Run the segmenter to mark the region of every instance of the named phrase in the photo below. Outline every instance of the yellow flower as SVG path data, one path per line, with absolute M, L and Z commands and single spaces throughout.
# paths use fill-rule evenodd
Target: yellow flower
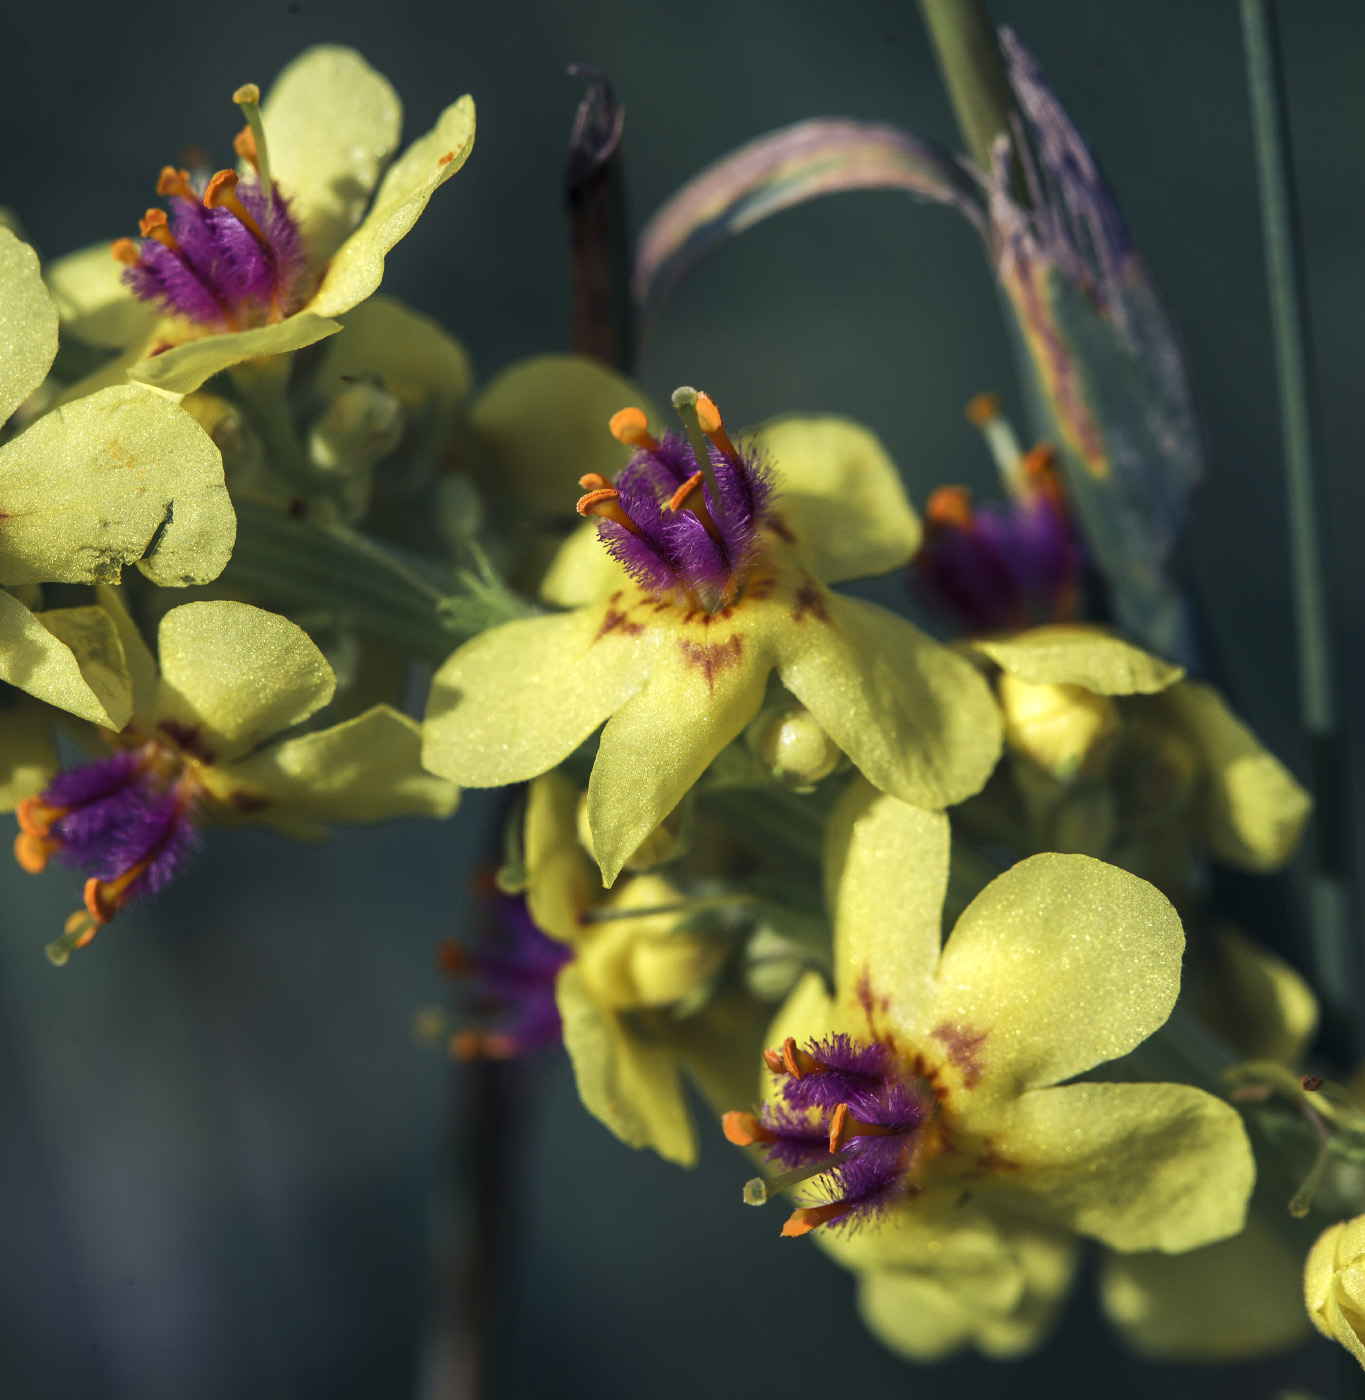
M 463 786 L 495 786 L 532 778 L 558 764 L 605 722 L 589 787 L 588 814 L 595 853 L 607 884 L 717 755 L 759 713 L 773 672 L 838 746 L 879 788 L 928 807 L 953 803 L 978 790 L 996 761 L 1000 741 L 999 711 L 971 666 L 894 614 L 830 591 L 829 584 L 899 567 L 913 554 L 920 532 L 893 466 L 874 436 L 843 419 L 789 418 L 772 422 L 735 450 L 711 404 L 708 431 L 727 445 L 710 456 L 742 476 L 758 458 L 771 460 L 778 483 L 770 512 L 754 511 L 734 567 L 721 567 L 694 590 L 642 581 L 624 528 L 610 515 L 602 536 L 627 564 L 618 563 L 590 530 L 567 542 L 545 582 L 545 597 L 574 610 L 492 628 L 457 651 L 436 675 L 425 727 L 424 763 Z M 716 539 L 725 533 L 697 493 L 716 506 L 702 467 L 662 510 L 696 519 Z M 603 480 L 585 475 L 584 511 L 622 511 Z M 622 413 L 630 440 L 654 446 L 641 414 Z M 709 451 L 665 438 L 663 446 L 693 466 Z M 627 471 L 648 471 L 658 454 L 646 445 Z
M 766 1015 L 760 1004 L 736 991 L 711 998 L 695 1015 L 675 1015 L 691 996 L 706 991 L 728 957 L 729 945 L 723 931 L 696 926 L 695 909 L 674 879 L 647 871 L 627 877 L 608 893 L 578 838 L 579 791 L 563 775 L 551 772 L 533 782 L 529 791 L 525 827 L 526 898 L 531 917 L 543 931 L 571 948 L 573 957 L 558 974 L 556 993 L 566 1046 L 584 1106 L 622 1140 L 634 1147 L 651 1147 L 668 1160 L 690 1166 L 696 1159 L 696 1133 L 684 1090 L 685 1071 L 717 1106 L 729 1100 L 757 1051 Z
M 1323 1232 L 1309 1252 L 1304 1271 L 1304 1300 L 1310 1320 L 1319 1332 L 1345 1346 L 1361 1365 L 1365 1366 L 1365 1286 L 1365 1215 L 1332 1225 Z
M 195 602 L 172 609 L 160 620 L 158 665 L 113 590 L 101 589 L 100 602 L 115 628 L 131 686 L 132 718 L 120 731 L 105 733 L 112 754 L 58 775 L 40 795 L 19 803 L 15 854 L 23 868 L 37 873 L 53 855 L 89 871 L 84 905 L 48 952 L 56 962 L 87 942 L 130 901 L 155 894 L 174 877 L 194 848 L 200 822 L 263 824 L 299 839 L 320 839 L 334 822 L 368 822 L 408 814 L 447 816 L 455 807 L 458 790 L 419 767 L 419 728 L 400 712 L 382 704 L 329 728 L 276 740 L 325 706 L 335 693 L 335 674 L 307 634 L 286 618 L 229 600 Z
M 726 1134 L 736 1144 L 762 1146 L 786 1172 L 745 1189 L 753 1202 L 816 1177 L 824 1189 L 797 1208 L 782 1233 L 816 1233 L 836 1259 L 860 1274 L 864 1310 L 875 1330 L 908 1354 L 935 1355 L 967 1339 L 997 1350 L 1021 1349 L 1036 1340 L 1070 1276 L 1073 1232 L 1120 1250 L 1178 1253 L 1234 1235 L 1243 1225 L 1255 1167 L 1240 1117 L 1229 1105 L 1187 1084 L 1065 1082 L 1136 1047 L 1166 1020 L 1178 994 L 1184 938 L 1168 901 L 1144 881 L 1085 856 L 1046 854 L 1023 861 L 989 884 L 968 907 L 941 948 L 940 918 L 948 876 L 948 820 L 855 784 L 832 817 L 827 882 L 835 913 L 835 992 L 813 973 L 799 985 L 769 1033 L 781 1048 L 764 1052 L 773 1081 L 760 1114 L 727 1113 Z M 916 1311 L 926 1281 L 955 1305 Z
M 182 314 L 152 321 L 123 279 L 125 261 L 137 271 L 138 252 L 128 239 L 114 245 L 124 262 L 111 258 L 107 243 L 63 258 L 51 270 L 52 287 L 71 335 L 124 352 L 111 372 L 174 393 L 192 392 L 214 374 L 245 361 L 302 349 L 342 329 L 335 317 L 356 307 L 381 285 L 386 255 L 414 225 L 434 191 L 461 168 L 473 146 L 475 118 L 473 102 L 467 95 L 444 110 L 432 130 L 410 145 L 390 166 L 402 132 L 402 105 L 388 81 L 348 47 L 321 46 L 308 50 L 284 69 L 260 108 L 258 90 L 248 84 L 233 97 L 246 112 L 250 137 L 236 142 L 245 170 L 254 168 L 262 186 L 279 190 L 295 233 L 290 238 L 245 216 L 271 264 L 298 263 L 288 303 L 273 286 L 269 318 L 255 318 L 231 303 L 236 288 L 209 286 L 210 300 L 225 305 L 229 324 L 246 318 L 246 328 L 205 331 L 190 299 L 180 297 Z M 157 191 L 175 200 L 219 199 L 222 208 L 241 208 L 233 172 L 223 172 L 202 192 L 168 166 Z M 142 224 L 146 243 L 175 252 L 176 236 L 161 210 L 152 210 Z M 201 270 L 189 287 L 200 294 L 205 283 Z
M 1197 862 L 1206 857 L 1240 869 L 1263 873 L 1281 868 L 1294 851 L 1312 803 L 1305 792 L 1208 685 L 1184 679 L 1182 670 L 1096 628 L 1077 624 L 1055 624 L 1004 638 L 974 640 L 963 645 L 992 665 L 1004 714 L 1007 759 L 984 794 L 961 811 L 965 831 L 1025 852 L 1045 850 L 1075 851 L 1103 858 L 1151 880 L 1178 902 L 1188 896 Z

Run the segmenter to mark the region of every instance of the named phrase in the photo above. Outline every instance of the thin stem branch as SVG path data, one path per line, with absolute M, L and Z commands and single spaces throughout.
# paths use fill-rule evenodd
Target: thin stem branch
M 992 145 L 999 135 L 1009 133 L 1012 97 L 995 29 L 983 0 L 919 0 L 921 8 L 962 136 L 973 158 L 982 169 L 990 169 Z
M 1309 911 L 1323 1000 L 1342 1017 L 1358 1006 L 1359 959 L 1349 926 L 1345 791 L 1341 780 L 1345 757 L 1338 716 L 1332 622 L 1328 601 L 1325 539 L 1320 492 L 1320 457 L 1306 291 L 1295 210 L 1295 194 L 1282 65 L 1273 0 L 1242 0 L 1241 13 L 1259 186 L 1284 450 L 1291 565 L 1298 646 L 1301 717 L 1309 751 L 1310 785 L 1316 805 L 1309 879 Z

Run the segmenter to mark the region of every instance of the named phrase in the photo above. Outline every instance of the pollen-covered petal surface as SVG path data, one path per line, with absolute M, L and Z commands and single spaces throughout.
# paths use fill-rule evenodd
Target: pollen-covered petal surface
M 1009 638 L 972 640 L 969 645 L 995 662 L 1008 674 L 1027 682 L 1078 686 L 1099 695 L 1151 694 L 1166 689 L 1182 677 L 1185 671 L 1123 640 L 1095 628 L 1077 624 L 1055 624 L 1032 629 Z
M 983 787 L 1001 751 L 1000 712 L 984 680 L 967 661 L 893 614 L 863 601 L 823 592 L 822 605 L 829 620 L 781 634 L 780 678 L 874 786 L 909 803 L 934 808 L 953 805 Z
M 336 678 L 324 656 L 304 631 L 289 620 L 259 608 L 232 601 L 200 601 L 174 608 L 163 617 L 159 628 L 160 684 L 158 718 L 194 730 L 219 760 L 230 759 L 308 717 L 332 699 Z
M 1232 1236 L 1242 1229 L 1255 1174 L 1254 1157 L 1239 1115 L 1230 1105 L 1190 1085 L 1166 1083 L 1082 1083 L 1027 1092 L 993 1117 L 992 1149 L 1003 1164 L 992 1182 L 1003 1192 L 1025 1198 L 1034 1213 L 1124 1252 L 1155 1250 L 1176 1254 Z
M 1301 1261 L 1251 1216 L 1242 1234 L 1184 1254 L 1147 1253 L 1106 1255 L 1100 1268 L 1099 1289 L 1103 1310 L 1132 1347 L 1152 1359 L 1199 1362 L 1243 1360 L 1287 1349 L 1309 1333 L 1310 1323 L 1304 1308 Z
M 651 1147 L 667 1160 L 690 1166 L 696 1159 L 695 1132 L 685 1098 L 677 1057 L 668 1047 L 628 1034 L 619 1017 L 598 1005 L 587 990 L 577 969 L 571 963 L 561 971 L 556 986 L 556 997 L 563 1024 L 564 1043 L 573 1064 L 578 1091 L 584 1106 L 619 1138 L 632 1147 Z
M 443 818 L 454 812 L 459 794 L 455 785 L 424 770 L 420 764 L 421 728 L 414 720 L 387 705 L 377 705 L 348 721 L 274 745 L 232 767 L 231 780 L 265 797 L 271 805 L 260 813 L 261 821 L 288 829 L 292 821 L 362 823 L 409 815 Z
M 585 932 L 578 915 L 602 898 L 603 892 L 597 869 L 580 844 L 577 831 L 578 789 L 562 773 L 551 771 L 532 781 L 527 795 L 523 856 L 527 875 L 526 902 L 533 921 L 543 932 L 565 943 L 576 944 Z
M 967 1087 L 1007 1094 L 1064 1080 L 1131 1050 L 1167 1020 L 1179 990 L 1184 937 L 1181 922 L 1167 899 L 1150 884 L 1118 868 L 1083 855 L 1042 854 L 1020 862 L 988 884 L 963 913 L 943 949 L 934 996 L 920 1011 L 920 1032 L 941 1045 L 948 1064 Z M 981 1095 L 968 1094 L 966 1106 Z
M 518 620 L 486 631 L 456 651 L 436 673 L 424 725 L 423 763 L 431 770 L 465 787 L 498 786 L 535 777 L 560 763 L 644 683 L 645 669 L 632 637 L 602 632 L 601 610 L 583 609 L 573 612 Z
M 399 146 L 403 116 L 402 104 L 391 84 L 355 51 L 342 46 L 320 45 L 303 52 L 277 76 L 262 105 L 262 119 L 267 139 L 273 177 L 287 197 L 302 228 L 312 270 L 319 270 L 360 222 L 373 189 Z
M 815 576 L 830 583 L 887 573 L 906 564 L 919 546 L 922 530 L 893 462 L 877 437 L 863 426 L 837 416 L 792 416 L 771 420 L 746 436 L 774 466 L 777 477 L 777 513 L 796 538 L 796 549 Z
M 105 390 L 48 413 L 0 449 L 0 583 L 117 582 L 125 565 L 135 563 L 155 584 L 173 586 L 212 581 L 227 563 L 235 538 L 236 523 L 217 448 L 189 414 L 160 395 L 131 385 Z
M 130 692 L 120 690 L 111 671 L 96 663 L 91 674 L 104 693 L 103 697 L 82 671 L 79 658 L 60 637 L 11 594 L 0 590 L 0 680 L 56 707 L 98 725 L 117 730 L 125 724 L 132 707 Z M 96 638 L 96 653 L 102 660 L 110 660 L 118 642 L 110 625 L 108 635 Z M 106 698 L 116 709 L 113 715 L 106 707 Z
M 1215 689 L 1200 683 L 1188 682 L 1163 695 L 1160 704 L 1197 748 L 1206 775 L 1199 801 L 1201 832 L 1215 858 L 1241 869 L 1264 873 L 1278 869 L 1293 855 L 1312 806 L 1308 793 L 1232 712 Z
M 739 734 L 760 709 L 775 656 L 764 627 L 721 626 L 694 634 L 686 628 L 652 628 L 645 622 L 650 654 L 648 679 L 644 687 L 614 713 L 603 731 L 589 785 L 588 816 L 595 852 L 605 884 L 610 885 L 632 853 L 677 804 L 717 754 Z
M 830 818 L 826 841 L 825 885 L 835 924 L 835 981 L 849 1009 L 870 992 L 875 1004 L 885 1003 L 892 1024 L 911 1018 L 930 996 L 941 947 L 941 917 L 949 870 L 949 826 L 944 814 L 915 807 L 879 793 L 862 779 L 856 779 L 845 791 Z
M 149 303 L 139 300 L 123 280 L 125 267 L 112 256 L 108 242 L 102 242 L 49 262 L 44 275 L 58 312 L 62 334 L 100 348 L 118 351 L 147 339 L 158 315 Z
M 44 283 L 35 251 L 6 228 L 0 227 L 0 424 L 4 423 L 21 403 L 42 383 L 55 357 L 58 344 L 58 312 Z
M 434 128 L 409 146 L 384 177 L 373 204 L 361 225 L 342 243 L 328 264 L 317 292 L 306 309 L 325 317 L 349 311 L 376 290 L 382 281 L 385 256 L 414 225 L 434 191 L 462 167 L 473 146 L 475 127 L 474 100 L 465 95 L 442 112 Z
M 341 330 L 341 323 L 310 310 L 304 310 L 277 323 L 243 331 L 214 334 L 187 341 L 134 364 L 128 371 L 130 379 L 173 394 L 184 394 L 196 390 L 215 374 L 251 358 L 284 354 L 307 347 Z

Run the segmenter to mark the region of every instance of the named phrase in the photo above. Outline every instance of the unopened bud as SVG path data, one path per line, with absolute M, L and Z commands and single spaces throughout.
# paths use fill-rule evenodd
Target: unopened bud
M 1361 1364 L 1365 1366 L 1365 1215 L 1332 1225 L 1320 1236 L 1308 1254 L 1304 1276 L 1304 1297 L 1310 1320 L 1320 1333 L 1341 1343 Z
M 1061 780 L 1070 779 L 1117 735 L 1121 723 L 1118 709 L 1112 698 L 1072 685 L 1026 682 L 1004 672 L 999 678 L 998 693 L 1004 716 L 1007 743 Z
M 746 739 L 751 750 L 776 781 L 798 788 L 812 785 L 833 771 L 841 757 L 840 751 L 809 711 L 793 702 L 764 712 L 747 728 Z

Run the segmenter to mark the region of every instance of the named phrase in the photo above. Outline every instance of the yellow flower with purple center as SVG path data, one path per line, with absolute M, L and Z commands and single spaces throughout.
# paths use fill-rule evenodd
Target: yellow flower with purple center
M 908 1302 L 931 1285 L 964 1301 L 983 1281 L 978 1267 L 967 1282 L 952 1271 L 985 1250 L 1018 1284 L 991 1303 L 978 1295 L 968 1309 L 975 1322 L 957 1342 L 1019 1320 L 1023 1301 L 1041 1328 L 1048 1313 L 1037 1290 L 1046 1275 L 1054 1302 L 1069 1280 L 1066 1235 L 1086 1235 L 1120 1251 L 1183 1252 L 1235 1234 L 1243 1225 L 1255 1167 L 1240 1117 L 1231 1106 L 1188 1084 L 1066 1082 L 1135 1048 L 1165 1022 L 1178 994 L 1184 933 L 1171 905 L 1145 881 L 1084 856 L 1042 855 L 1023 861 L 989 884 L 963 914 L 944 944 L 940 928 L 950 852 L 947 820 L 856 784 L 832 818 L 827 878 L 835 916 L 835 993 L 814 973 L 799 984 L 770 1033 L 778 1048 L 764 1052 L 770 1083 L 760 1110 L 727 1113 L 723 1126 L 731 1142 L 762 1149 L 778 1172 L 745 1188 L 755 1205 L 788 1188 L 809 1191 L 782 1229 L 789 1236 L 817 1233 L 837 1259 L 860 1273 L 865 1307 L 879 1333 L 916 1355 L 934 1352 L 913 1309 L 903 1316 L 886 1302 L 899 1291 Z M 1030 1275 L 1024 1254 L 1053 1260 Z
M 574 610 L 492 628 L 456 652 L 436 675 L 425 727 L 424 762 L 463 786 L 493 786 L 529 779 L 557 765 L 603 725 L 587 796 L 592 845 L 607 884 L 719 753 L 760 712 L 773 673 L 845 754 L 881 789 L 926 807 L 949 805 L 980 789 L 999 755 L 1000 719 L 988 690 L 970 664 L 892 613 L 831 591 L 830 584 L 903 567 L 919 542 L 919 527 L 893 466 L 874 437 L 844 419 L 777 419 L 735 445 L 710 398 L 687 388 L 674 396 L 687 432 L 656 437 L 636 409 L 616 414 L 612 430 L 637 450 L 615 482 L 585 475 L 579 512 L 597 517 L 597 529 L 570 538 L 545 579 L 544 595 Z
M 274 740 L 312 716 L 331 700 L 337 682 L 329 664 L 305 632 L 287 619 L 245 604 L 223 601 L 193 602 L 168 611 L 159 627 L 160 668 L 115 594 L 103 589 L 101 603 L 115 626 L 132 686 L 132 718 L 119 732 L 105 731 L 111 754 L 56 775 L 40 795 L 19 802 L 15 856 L 23 868 L 36 874 L 52 859 L 87 872 L 83 905 L 48 952 L 59 963 L 130 903 L 160 893 L 182 869 L 197 845 L 202 822 L 258 822 L 300 839 L 319 839 L 333 822 L 368 822 L 406 814 L 445 816 L 456 806 L 457 790 L 419 767 L 419 732 L 412 720 L 383 704 L 330 728 Z
M 352 309 L 379 288 L 388 251 L 411 229 L 435 190 L 461 168 L 473 145 L 475 108 L 467 95 L 444 110 L 434 127 L 392 162 L 402 125 L 402 105 L 388 82 L 351 49 L 322 45 L 303 54 L 282 72 L 263 105 L 256 85 L 247 83 L 233 95 L 247 122 L 233 144 L 241 163 L 237 170 L 163 168 L 155 190 L 170 206 L 149 209 L 139 224 L 140 242 L 125 237 L 113 243 L 113 272 L 107 251 L 87 250 L 60 261 L 51 271 L 53 290 L 74 336 L 128 352 L 119 363 L 132 378 L 177 394 L 193 391 L 215 373 L 249 359 L 298 350 L 342 329 L 335 317 Z M 163 313 L 153 327 L 128 303 L 135 299 Z

